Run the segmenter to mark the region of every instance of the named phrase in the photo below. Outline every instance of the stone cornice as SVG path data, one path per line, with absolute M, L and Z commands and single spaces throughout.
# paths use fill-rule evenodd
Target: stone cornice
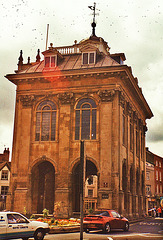
M 9 74 L 5 76 L 6 78 L 17 85 L 25 83 L 35 83 L 36 85 L 36 82 L 42 83 L 46 82 L 46 83 L 50 82 L 55 83 L 55 81 L 59 80 L 64 81 L 70 81 L 81 80 L 84 78 L 88 78 L 92 77 L 97 79 L 102 78 L 119 78 L 127 88 L 129 88 L 132 95 L 137 101 L 139 105 L 143 110 L 146 119 L 150 119 L 153 115 L 145 99 L 141 90 L 138 85 L 138 80 L 133 76 L 131 68 L 126 65 L 118 65 L 116 66 L 97 67 L 93 68 L 83 68 L 67 70 L 43 72 L 38 72 L 28 73 L 22 72 L 15 74 Z M 99 82 L 98 81 L 97 88 L 99 84 Z

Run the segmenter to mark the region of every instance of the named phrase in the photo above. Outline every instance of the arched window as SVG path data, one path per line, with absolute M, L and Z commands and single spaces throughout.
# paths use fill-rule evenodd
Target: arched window
M 75 140 L 77 140 L 82 139 L 80 140 L 89 139 L 96 139 L 96 114 L 97 110 L 95 101 L 93 99 L 87 98 L 82 98 L 78 103 L 76 107 L 76 111 L 75 126 Z
M 55 141 L 56 125 L 56 105 L 51 101 L 47 100 L 42 102 L 38 105 L 36 112 L 36 129 L 35 140 L 38 141 Z

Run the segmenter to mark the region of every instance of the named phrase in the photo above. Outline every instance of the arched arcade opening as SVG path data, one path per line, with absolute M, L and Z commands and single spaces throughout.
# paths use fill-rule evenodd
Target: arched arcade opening
M 85 189 L 87 184 L 89 187 L 92 184 L 91 189 L 88 187 L 87 191 L 88 189 L 89 194 L 86 195 L 86 189 L 85 192 L 85 201 L 90 200 L 90 207 L 96 207 L 93 205 L 91 205 L 91 198 L 93 198 L 93 194 L 91 194 L 91 190 L 94 188 L 97 195 L 98 178 L 97 177 L 97 168 L 93 162 L 89 160 L 86 160 L 85 180 Z M 72 171 L 72 211 L 75 212 L 80 212 L 80 162 L 78 162 L 74 167 Z M 91 195 L 89 195 L 90 193 Z M 88 184 L 87 183 L 88 181 Z M 89 206 L 88 207 L 89 209 Z
M 48 161 L 42 161 L 34 166 L 32 169 L 31 187 L 32 199 L 32 212 L 35 213 L 42 213 L 42 212 L 44 208 L 48 209 L 50 213 L 53 213 L 54 209 L 55 186 L 55 169 L 53 165 Z

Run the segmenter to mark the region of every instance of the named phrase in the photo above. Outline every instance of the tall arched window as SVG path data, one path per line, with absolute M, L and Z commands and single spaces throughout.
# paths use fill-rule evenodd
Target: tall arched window
M 42 102 L 38 105 L 36 112 L 36 129 L 35 140 L 38 141 L 55 141 L 56 125 L 56 111 L 57 113 L 56 105 L 51 101 L 47 100 Z
M 96 115 L 97 109 L 96 104 L 94 100 L 89 98 L 82 98 L 78 103 L 76 107 L 76 111 L 75 126 L 75 140 L 77 140 L 82 139 L 80 140 L 89 139 L 96 139 Z

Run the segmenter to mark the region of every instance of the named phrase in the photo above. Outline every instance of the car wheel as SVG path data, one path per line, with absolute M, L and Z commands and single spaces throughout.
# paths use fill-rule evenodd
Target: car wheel
M 40 229 L 36 230 L 36 231 L 34 235 L 34 239 L 37 240 L 43 240 L 45 233 L 44 235 L 44 230 L 43 229 Z
M 129 229 L 129 223 L 127 221 L 125 224 L 124 231 L 126 231 L 126 233 Z
M 26 237 L 24 238 L 21 239 L 23 240 L 28 240 L 28 238 Z
M 108 233 L 111 231 L 110 226 L 110 224 L 108 223 L 106 223 L 104 230 L 107 234 Z
M 86 231 L 84 232 L 89 233 L 89 229 L 88 228 L 83 230 Z

